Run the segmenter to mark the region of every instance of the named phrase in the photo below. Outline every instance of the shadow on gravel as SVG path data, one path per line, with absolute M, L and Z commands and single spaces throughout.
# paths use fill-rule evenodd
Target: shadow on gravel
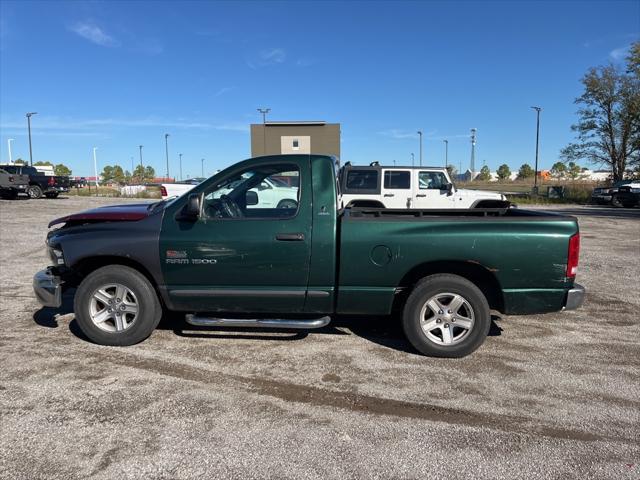
M 56 328 L 59 326 L 56 317 L 58 315 L 65 315 L 73 312 L 73 303 L 75 291 L 68 291 L 63 295 L 61 308 L 43 307 L 34 313 L 33 318 L 35 323 L 41 326 L 49 328 Z

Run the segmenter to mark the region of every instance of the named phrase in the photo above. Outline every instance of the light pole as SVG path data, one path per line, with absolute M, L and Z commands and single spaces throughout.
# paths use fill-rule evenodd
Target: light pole
M 205 159 L 203 157 L 201 160 L 201 176 L 204 177 L 204 163 Z
M 28 133 L 29 145 L 30 161 L 30 165 L 33 166 L 32 149 L 31 131 L 31 127 L 30 122 L 31 116 L 37 114 L 37 112 L 28 112 L 30 113 L 26 113 L 26 115 L 28 123 Z
M 423 154 L 423 144 L 422 140 L 423 136 L 423 132 L 420 130 L 418 130 L 417 133 L 419 136 L 419 149 L 420 147 L 419 154 L 419 165 L 422 166 Z
M 475 171 L 475 153 L 476 139 L 476 135 L 477 129 L 475 128 L 471 128 L 470 133 L 471 131 L 471 146 L 472 144 L 471 156 L 470 167 L 471 175 L 473 178 L 473 174 Z
M 182 179 L 182 153 L 180 153 L 179 156 L 179 177 L 181 181 Z
M 448 139 L 447 141 L 446 139 L 442 141 L 445 143 L 445 168 L 449 167 L 448 166 Z
M 258 108 L 257 111 L 261 113 L 263 118 L 263 155 L 267 155 L 266 148 L 266 114 L 270 113 L 271 108 Z
M 530 107 L 535 110 L 537 115 L 536 130 L 536 143 L 535 160 L 534 183 L 534 193 L 537 194 L 538 192 L 537 182 L 538 168 L 539 138 L 540 116 L 541 107 L 535 106 Z
M 94 169 L 95 179 L 96 189 L 99 185 L 98 180 L 97 166 L 97 162 L 96 153 L 97 147 L 93 147 L 93 151 Z
M 13 164 L 11 146 L 11 142 L 15 140 L 13 138 L 9 138 L 7 141 L 8 146 L 9 164 Z
M 171 136 L 167 133 L 165 133 L 165 141 L 166 161 L 166 177 L 168 182 L 169 176 L 169 163 L 168 144 L 168 137 Z
M 415 157 L 414 153 L 411 153 L 412 165 L 413 166 L 415 166 Z

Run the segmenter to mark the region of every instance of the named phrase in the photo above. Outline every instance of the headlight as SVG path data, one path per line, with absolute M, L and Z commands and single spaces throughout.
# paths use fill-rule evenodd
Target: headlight
M 634 193 L 640 193 L 640 188 L 631 188 L 631 192 Z

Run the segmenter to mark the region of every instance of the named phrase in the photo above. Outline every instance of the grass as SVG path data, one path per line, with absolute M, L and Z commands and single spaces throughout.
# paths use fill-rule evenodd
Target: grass
M 482 182 L 475 181 L 458 184 L 462 188 L 478 190 L 497 191 L 505 194 L 509 200 L 513 201 L 519 204 L 565 204 L 569 203 L 586 204 L 589 202 L 593 188 L 597 186 L 597 182 L 581 181 L 543 181 L 538 184 L 539 195 L 536 196 L 532 195 L 533 182 L 525 181 L 499 182 Z M 559 186 L 564 187 L 564 194 L 563 198 L 548 198 L 548 187 Z
M 147 189 L 141 192 L 131 195 L 122 195 L 119 189 L 108 187 L 98 187 L 96 192 L 96 187 L 90 188 L 87 187 L 83 188 L 73 188 L 69 191 L 69 195 L 80 196 L 92 196 L 107 197 L 152 199 L 161 198 L 160 190 L 159 187 L 147 187 Z

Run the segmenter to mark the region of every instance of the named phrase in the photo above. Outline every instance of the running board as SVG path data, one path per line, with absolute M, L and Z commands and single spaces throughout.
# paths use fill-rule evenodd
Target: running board
M 188 314 L 185 316 L 186 322 L 194 326 L 211 326 L 234 327 L 266 328 L 303 329 L 317 329 L 327 326 L 331 320 L 329 316 L 325 316 L 320 318 L 307 320 L 283 319 L 238 319 L 218 318 L 201 316 L 194 314 Z

